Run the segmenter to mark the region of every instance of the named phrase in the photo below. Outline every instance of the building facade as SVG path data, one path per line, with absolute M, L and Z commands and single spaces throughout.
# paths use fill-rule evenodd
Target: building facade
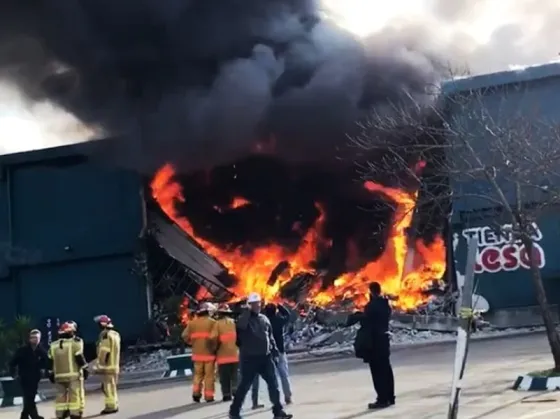
M 477 154 L 484 159 L 489 158 L 491 153 L 486 151 L 493 136 L 488 134 L 493 125 L 506 127 L 505 131 L 514 129 L 515 123 L 537 118 L 542 119 L 542 126 L 560 124 L 560 64 L 557 63 L 457 80 L 445 85 L 445 92 L 448 96 L 448 114 L 452 131 L 458 126 L 468 134 L 472 144 L 476 144 Z M 496 210 L 497 204 L 476 196 L 491 195 L 491 188 L 484 178 L 473 177 L 454 182 L 453 234 L 456 265 L 459 277 L 464 273 L 467 239 L 473 236 L 477 238 L 478 250 L 475 281 L 478 293 L 487 299 L 491 310 L 533 306 L 537 304 L 530 275 L 528 256 L 523 245 L 496 233 L 496 227 L 507 225 L 509 220 Z M 535 221 L 534 238 L 539 263 L 550 303 L 560 304 L 560 259 L 557 255 L 560 233 L 560 210 L 550 209 L 545 212 L 534 212 L 540 216 Z M 504 171 L 497 171 L 497 179 L 510 203 L 514 206 L 518 195 L 522 194 L 524 203 L 539 202 L 547 197 L 539 192 L 539 188 L 532 187 L 533 191 L 517 189 L 516 183 L 500 177 Z M 545 143 L 540 150 L 539 141 L 547 135 L 537 131 L 527 142 L 527 151 L 520 144 L 511 144 L 521 155 L 546 151 Z M 545 186 L 550 180 L 539 175 L 538 167 L 534 167 L 530 183 Z M 482 113 L 472 112 L 476 107 L 485 109 L 485 122 L 476 121 L 470 129 L 468 118 Z M 512 141 L 519 141 L 518 136 L 526 135 L 521 130 L 512 134 Z M 471 98 L 466 102 L 456 99 L 462 96 Z M 495 164 L 507 164 L 503 161 Z
M 145 280 L 134 273 L 134 254 L 143 226 L 143 201 L 141 197 L 141 179 L 133 173 L 109 167 L 84 157 L 84 145 L 41 150 L 0 157 L 0 243 L 2 247 L 0 262 L 0 317 L 8 322 L 19 314 L 29 316 L 37 323 L 48 317 L 77 321 L 86 340 L 95 340 L 97 332 L 93 317 L 100 314 L 108 314 L 127 340 L 139 334 L 148 317 L 150 309 L 148 287 Z

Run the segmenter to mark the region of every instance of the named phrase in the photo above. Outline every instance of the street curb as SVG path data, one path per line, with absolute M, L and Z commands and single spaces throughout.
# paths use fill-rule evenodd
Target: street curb
M 118 386 L 119 390 L 133 389 L 166 383 L 174 383 L 190 381 L 190 377 L 179 376 L 175 377 L 161 377 L 164 371 L 160 370 L 158 374 L 155 369 L 154 372 L 159 375 L 131 381 L 121 381 Z M 301 359 L 295 359 L 289 360 L 289 365 L 301 365 L 317 363 L 341 359 L 354 357 L 353 351 L 349 350 L 342 353 L 324 354 L 324 355 L 308 352 L 308 356 Z M 455 338 L 448 338 L 440 340 L 421 342 L 398 343 L 391 346 L 393 352 L 407 349 L 411 349 L 449 345 L 455 343 Z M 531 331 L 522 331 L 505 334 L 473 336 L 472 340 L 475 342 L 482 341 L 488 341 L 534 335 L 545 333 L 540 330 L 533 330 Z M 88 387 L 86 382 L 86 393 L 96 393 L 101 391 L 100 385 Z M 53 398 L 54 394 L 54 389 L 51 391 L 43 391 L 43 395 L 49 400 Z
M 118 383 L 118 390 L 123 390 L 139 388 L 146 387 L 153 385 L 157 385 L 165 383 L 172 383 L 184 381 L 190 381 L 189 378 L 191 377 L 179 376 L 162 378 L 160 375 L 159 377 L 155 377 L 132 381 L 126 382 L 126 381 Z M 86 383 L 86 394 L 98 393 L 102 391 L 100 385 L 92 386 L 94 385 L 88 386 Z M 54 399 L 55 394 L 54 392 L 54 388 L 41 392 L 45 400 L 50 400 Z
M 525 375 L 523 376 L 519 376 L 513 385 L 512 389 L 518 391 L 551 391 L 560 390 L 560 377 L 534 377 Z
M 346 351 L 330 354 L 314 354 L 308 351 L 308 358 L 289 360 L 290 365 L 299 364 L 304 364 L 345 358 L 354 356 L 354 352 L 350 349 Z M 412 349 L 448 345 L 456 342 L 456 338 L 447 338 L 445 339 L 422 342 L 418 342 L 398 343 L 391 345 L 392 352 L 408 349 Z M 478 337 L 476 335 L 472 337 L 472 341 L 476 342 L 481 341 L 489 341 L 507 338 L 513 338 L 541 334 L 545 332 L 541 330 L 533 330 L 529 331 L 521 331 L 498 335 L 485 335 Z

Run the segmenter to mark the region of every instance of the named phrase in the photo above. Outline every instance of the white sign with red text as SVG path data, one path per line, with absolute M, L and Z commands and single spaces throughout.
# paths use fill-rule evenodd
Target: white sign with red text
M 485 226 L 466 229 L 462 231 L 462 236 L 468 241 L 469 237 L 476 236 L 478 245 L 477 260 L 475 271 L 477 273 L 495 273 L 503 271 L 514 271 L 521 268 L 528 269 L 530 268 L 529 256 L 523 244 L 519 241 L 513 240 L 511 233 L 511 225 L 503 225 L 500 233 L 491 227 Z M 542 233 L 537 225 L 533 223 L 534 232 L 533 239 L 534 254 L 539 268 L 543 268 L 546 264 L 544 249 L 537 243 L 543 238 Z

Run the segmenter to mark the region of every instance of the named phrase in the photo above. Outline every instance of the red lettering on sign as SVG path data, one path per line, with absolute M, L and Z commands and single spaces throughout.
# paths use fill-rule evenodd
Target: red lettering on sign
M 475 268 L 475 273 L 484 273 L 482 272 L 495 273 L 501 271 L 512 271 L 520 268 L 530 269 L 530 263 L 528 254 L 524 246 L 520 244 L 509 244 L 501 247 L 493 246 L 485 247 L 479 250 L 477 257 L 477 262 Z M 545 256 L 544 251 L 538 243 L 533 243 L 533 256 L 537 266 L 542 269 L 545 265 Z
M 517 248 L 513 245 L 508 245 L 503 247 L 502 251 L 503 261 L 503 270 L 510 271 L 518 268 L 518 262 L 516 256 Z
M 498 272 L 501 268 L 502 263 L 501 260 L 501 253 L 499 248 L 493 246 L 489 246 L 483 250 L 480 254 L 480 262 L 483 267 L 489 272 Z

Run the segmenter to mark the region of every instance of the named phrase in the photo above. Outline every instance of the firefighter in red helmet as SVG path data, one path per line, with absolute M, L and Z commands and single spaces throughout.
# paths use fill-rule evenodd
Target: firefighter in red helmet
M 82 416 L 85 409 L 85 394 L 84 375 L 88 375 L 87 364 L 81 372 L 80 381 L 80 409 Z M 71 321 L 66 322 L 72 327 L 74 336 L 73 337 L 74 341 L 78 344 L 81 349 L 82 353 L 84 352 L 84 343 L 82 339 L 77 335 L 78 330 L 78 326 L 75 321 L 69 320 Z
M 78 419 L 82 417 L 82 413 L 80 409 L 80 378 L 84 373 L 87 380 L 87 370 L 83 369 L 87 365 L 83 353 L 81 346 L 75 341 L 73 336 L 74 332 L 73 326 L 68 323 L 63 323 L 60 327 L 58 333 L 59 339 L 51 344 L 48 353 L 49 357 L 52 362 L 52 371 L 49 375 L 50 380 L 55 384 L 56 388 L 55 410 L 57 419 L 62 419 L 68 416 L 73 419 Z
M 119 409 L 118 402 L 117 386 L 120 369 L 120 353 L 121 339 L 120 334 L 116 331 L 110 318 L 105 315 L 101 315 L 94 318 L 95 321 L 99 326 L 101 330 L 97 344 L 97 359 L 94 371 L 102 377 L 102 386 L 105 397 L 105 407 L 101 414 L 104 415 L 117 413 Z

